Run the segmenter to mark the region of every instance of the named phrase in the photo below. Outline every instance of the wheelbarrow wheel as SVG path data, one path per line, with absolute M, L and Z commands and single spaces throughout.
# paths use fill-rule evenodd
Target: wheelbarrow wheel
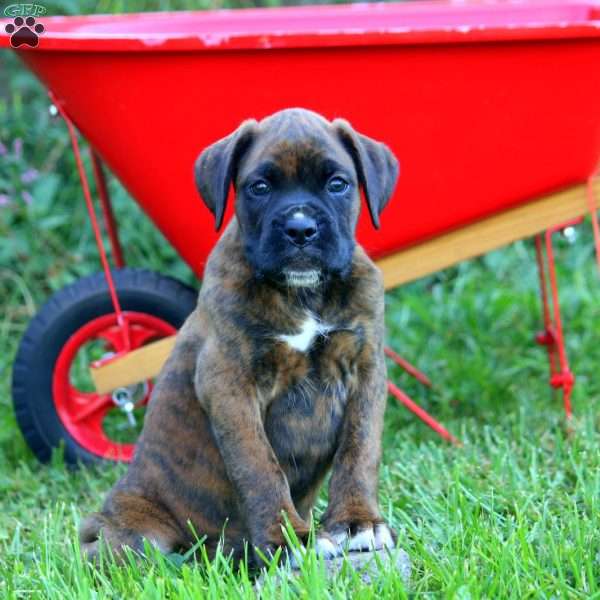
M 17 421 L 26 441 L 40 461 L 49 461 L 54 448 L 64 447 L 64 460 L 69 464 L 97 462 L 102 460 L 129 461 L 132 457 L 136 439 L 141 429 L 145 407 L 151 393 L 153 382 L 149 381 L 108 394 L 97 394 L 88 367 L 95 361 L 126 350 L 122 330 L 118 327 L 104 274 L 100 273 L 79 280 L 54 294 L 31 321 L 21 341 L 13 367 L 12 394 Z M 194 308 L 197 300 L 197 292 L 175 279 L 146 270 L 126 268 L 112 271 L 118 296 L 129 327 L 130 350 L 174 334 Z

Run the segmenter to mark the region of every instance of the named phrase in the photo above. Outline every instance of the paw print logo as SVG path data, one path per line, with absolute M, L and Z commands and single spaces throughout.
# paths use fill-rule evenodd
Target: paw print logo
M 22 17 L 16 17 L 12 24 L 5 25 L 5 32 L 11 35 L 10 41 L 12 46 L 16 48 L 25 45 L 29 46 L 33 48 L 37 46 L 39 42 L 39 36 L 44 33 L 45 29 L 41 23 L 36 23 L 34 16 L 29 16 L 25 19 Z

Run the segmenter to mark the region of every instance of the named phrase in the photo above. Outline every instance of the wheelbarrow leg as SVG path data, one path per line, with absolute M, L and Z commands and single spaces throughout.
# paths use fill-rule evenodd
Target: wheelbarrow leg
M 461 445 L 459 441 L 451 434 L 434 418 L 422 408 L 415 403 L 408 395 L 392 382 L 388 380 L 388 391 L 397 401 L 408 409 L 444 439 L 456 445 Z M 389 347 L 385 347 L 384 351 L 387 356 L 408 373 L 424 385 L 432 387 L 430 379 L 423 373 L 399 355 Z
M 458 440 L 451 434 L 435 419 L 419 406 L 405 393 L 393 383 L 388 380 L 388 392 L 400 403 L 406 407 L 444 439 L 455 445 L 461 445 L 460 441 Z
M 384 350 L 385 354 L 399 366 L 425 386 L 432 387 L 432 382 L 426 375 L 402 357 L 389 347 L 385 347 Z
M 547 348 L 550 370 L 550 385 L 555 388 L 562 388 L 564 405 L 567 421 L 572 418 L 571 397 L 572 389 L 576 379 L 570 369 L 565 346 L 558 293 L 558 287 L 552 241 L 552 235 L 558 231 L 581 222 L 584 218 L 580 218 L 573 221 L 562 224 L 536 236 L 535 240 L 536 252 L 540 282 L 540 288 L 543 311 L 544 330 L 536 335 L 536 341 Z M 598 220 L 597 207 L 593 186 L 597 173 L 587 179 L 587 197 L 594 237 L 596 261 L 600 273 L 600 228 Z M 547 260 L 547 269 L 544 259 L 544 248 Z M 548 293 L 549 285 L 551 298 Z
M 536 335 L 536 341 L 547 348 L 550 370 L 550 385 L 557 389 L 562 387 L 564 407 L 567 421 L 572 418 L 571 395 L 575 379 L 569 365 L 564 340 L 558 293 L 558 288 L 552 242 L 552 234 L 563 226 L 558 228 L 548 230 L 543 234 L 537 235 L 535 239 L 536 251 L 540 281 L 540 289 L 543 309 L 544 325 L 544 331 Z M 545 248 L 547 263 L 547 275 L 543 252 Z M 548 292 L 548 284 L 550 288 L 550 298 Z
M 131 342 L 127 320 L 121 308 L 108 259 L 94 207 L 88 179 L 82 159 L 76 131 L 73 123 L 52 92 L 49 92 L 49 96 L 54 106 L 63 119 L 66 125 L 72 146 L 81 183 L 86 206 L 95 237 L 96 242 L 116 317 L 117 323 L 123 335 L 124 346 L 127 351 L 131 348 Z
M 90 149 L 91 162 L 97 191 L 104 220 L 105 227 L 109 238 L 113 260 L 116 267 L 121 268 L 125 265 L 122 249 L 118 235 L 118 230 L 113 211 L 110 195 L 108 190 L 102 161 L 98 154 Z

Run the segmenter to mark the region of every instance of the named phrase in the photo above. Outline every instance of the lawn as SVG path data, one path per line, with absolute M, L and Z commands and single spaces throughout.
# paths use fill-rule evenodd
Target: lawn
M 263 598 L 395 598 L 424 596 L 456 598 L 600 597 L 600 522 L 598 503 L 600 488 L 600 455 L 598 451 L 600 380 L 598 376 L 600 309 L 600 280 L 594 266 L 589 225 L 584 223 L 574 244 L 558 238 L 556 245 L 568 350 L 577 379 L 573 397 L 575 417 L 571 434 L 566 431 L 560 398 L 548 388 L 545 351 L 532 342 L 541 320 L 533 246 L 526 241 L 395 290 L 387 295 L 388 343 L 433 378 L 436 387 L 429 391 L 390 364 L 390 377 L 464 442 L 462 448 L 450 447 L 391 398 L 387 409 L 381 487 L 381 507 L 413 561 L 412 580 L 404 586 L 397 573 L 385 573 L 369 587 L 347 572 L 330 581 L 323 576 L 318 561 L 306 565 L 300 578 L 276 585 L 277 577 L 267 576 Z M 15 424 L 10 395 L 11 365 L 20 337 L 32 315 L 52 292 L 81 276 L 98 270 L 99 266 L 63 124 L 47 115 L 44 92 L 11 55 L 3 54 L 0 65 L 0 598 L 254 598 L 252 581 L 221 558 L 210 565 L 157 556 L 123 567 L 111 565 L 100 571 L 83 563 L 77 548 L 76 531 L 80 516 L 98 507 L 105 492 L 123 469 L 112 466 L 67 470 L 58 451 L 50 465 L 39 465 L 25 444 Z M 192 275 L 114 179 L 110 181 L 129 263 L 167 273 L 198 286 Z M 76 3 L 62 2 L 55 5 L 74 12 Z M 163 6 L 167 3 L 139 2 L 144 7 Z M 106 11 L 116 3 L 103 2 Z M 326 505 L 322 495 L 318 513 Z

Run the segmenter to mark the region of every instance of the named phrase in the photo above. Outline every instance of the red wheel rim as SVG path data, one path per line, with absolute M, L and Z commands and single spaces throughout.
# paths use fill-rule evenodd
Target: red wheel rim
M 92 454 L 105 459 L 129 462 L 133 456 L 135 444 L 116 441 L 110 438 L 104 428 L 104 420 L 108 412 L 113 410 L 121 411 L 113 402 L 111 394 L 99 394 L 95 392 L 83 391 L 74 386 L 71 380 L 71 371 L 78 353 L 86 344 L 96 340 L 101 341 L 108 352 L 118 353 L 126 350 L 122 332 L 118 325 L 115 314 L 108 314 L 89 321 L 72 335 L 63 347 L 56 362 L 53 377 L 53 397 L 57 412 L 62 424 L 75 441 L 87 451 Z M 177 329 L 163 320 L 145 313 L 124 311 L 123 314 L 129 327 L 130 351 L 151 342 L 175 334 Z M 141 400 L 136 403 L 136 407 L 147 403 L 152 390 L 152 382 L 148 382 L 146 392 Z M 121 415 L 126 421 L 126 414 Z

